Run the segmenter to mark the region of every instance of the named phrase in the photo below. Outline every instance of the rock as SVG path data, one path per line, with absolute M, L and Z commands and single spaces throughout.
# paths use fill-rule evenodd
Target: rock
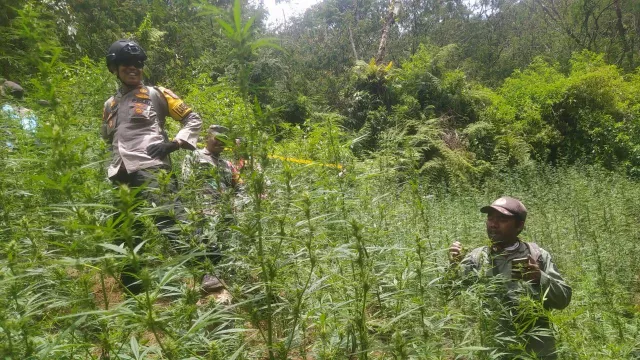
M 51 105 L 50 101 L 42 99 L 38 100 L 37 102 L 40 106 L 47 107 Z
M 10 81 L 6 81 L 2 84 L 3 90 L 4 88 L 5 93 L 8 93 L 17 98 L 22 98 L 24 94 L 24 89 L 18 84 L 14 82 Z
M 206 274 L 203 278 L 201 286 L 202 292 L 206 294 L 215 292 L 225 288 L 224 282 L 216 276 L 211 274 Z

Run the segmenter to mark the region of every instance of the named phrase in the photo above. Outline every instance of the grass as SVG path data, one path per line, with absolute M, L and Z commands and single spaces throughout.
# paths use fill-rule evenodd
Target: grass
M 457 239 L 469 249 L 487 243 L 480 207 L 505 193 L 522 199 L 530 211 L 523 237 L 547 249 L 574 290 L 572 305 L 553 314 L 562 359 L 627 359 L 638 344 L 638 199 L 640 187 L 626 178 L 594 168 L 538 168 L 499 174 L 478 188 L 446 189 L 429 185 L 417 176 L 400 176 L 385 158 L 346 164 L 346 172 L 331 168 L 274 161 L 264 163 L 260 174 L 246 174 L 248 203 L 236 212 L 236 222 L 226 243 L 225 258 L 219 269 L 229 284 L 235 301 L 230 307 L 199 301 L 199 294 L 189 285 L 204 269 L 189 259 L 199 250 L 197 241 L 186 242 L 193 252 L 177 251 L 153 227 L 147 206 L 137 207 L 130 215 L 145 222 L 148 252 L 136 255 L 146 266 L 147 291 L 135 297 L 114 295 L 115 280 L 125 258 L 135 256 L 131 252 L 100 246 L 128 229 L 108 223 L 111 192 L 104 183 L 88 190 L 72 173 L 86 171 L 91 179 L 99 179 L 98 169 L 77 167 L 56 175 L 50 168 L 26 161 L 30 172 L 52 174 L 67 183 L 37 181 L 38 175 L 18 177 L 26 169 L 10 165 L 21 161 L 18 152 L 4 153 L 3 189 L 2 255 L 0 262 L 0 354 L 8 358 L 110 358 L 305 359 L 412 359 L 492 358 L 490 331 L 492 313 L 487 313 L 477 290 L 454 295 L 446 284 L 446 247 Z M 197 210 L 197 202 L 185 194 L 185 207 Z M 128 191 L 119 194 L 126 200 Z
M 56 76 L 49 85 L 60 90 L 61 104 L 38 112 L 40 122 L 37 134 L 27 134 L 5 117 L 0 119 L 8 128 L 0 134 L 0 358 L 25 359 L 487 359 L 496 358 L 494 323 L 501 313 L 491 310 L 490 285 L 456 292 L 447 277 L 447 247 L 457 239 L 468 249 L 488 243 L 480 207 L 505 194 L 520 198 L 530 210 L 523 239 L 536 242 L 551 253 L 561 272 L 574 290 L 572 303 L 567 309 L 550 313 L 558 334 L 558 348 L 562 359 L 619 359 L 633 357 L 638 348 L 640 299 L 639 242 L 640 186 L 625 177 L 596 168 L 532 166 L 494 174 L 490 179 L 471 187 L 450 177 L 445 185 L 433 185 L 394 157 L 379 155 L 361 161 L 353 158 L 345 136 L 332 116 L 319 116 L 304 130 L 291 128 L 277 144 L 267 132 L 266 117 L 257 105 L 251 110 L 247 89 L 214 88 L 235 101 L 231 110 L 202 94 L 193 105 L 210 113 L 228 114 L 234 131 L 244 136 L 251 161 L 243 175 L 245 186 L 232 223 L 222 227 L 218 216 L 202 217 L 202 204 L 194 192 L 201 178 L 184 182 L 180 194 L 162 194 L 167 197 L 181 196 L 189 218 L 177 242 L 168 241 L 153 225 L 152 216 L 160 211 L 155 205 L 136 202 L 133 189 L 112 189 L 104 177 L 105 148 L 97 134 L 99 111 L 104 97 L 87 86 L 109 76 L 88 65 L 88 72 L 75 81 Z M 204 272 L 217 271 L 229 285 L 234 301 L 229 307 L 202 300 L 193 285 Z M 200 262 L 203 235 L 194 231 L 202 221 L 208 225 L 204 235 L 223 239 L 224 259 L 215 269 Z M 136 296 L 115 291 L 124 264 L 139 262 L 145 291 Z M 268 157 L 274 153 L 282 157 L 313 159 L 319 163 L 342 164 L 345 169 L 287 162 Z M 134 223 L 142 223 L 145 251 L 134 250 Z M 184 152 L 173 155 L 176 173 Z M 114 222 L 113 215 L 119 207 L 124 216 Z M 11 151 L 3 145 L 8 139 L 17 146 Z M 115 239 L 126 239 L 130 246 L 119 246 Z

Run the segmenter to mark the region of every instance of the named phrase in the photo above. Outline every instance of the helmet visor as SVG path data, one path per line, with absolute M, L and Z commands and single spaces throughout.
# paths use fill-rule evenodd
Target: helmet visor
M 119 65 L 126 67 L 133 66 L 136 68 L 140 69 L 144 68 L 144 62 L 140 60 L 136 59 L 126 59 L 119 62 Z

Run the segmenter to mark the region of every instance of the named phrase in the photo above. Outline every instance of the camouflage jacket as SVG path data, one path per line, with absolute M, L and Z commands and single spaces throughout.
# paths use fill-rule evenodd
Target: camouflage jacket
M 235 192 L 238 184 L 238 171 L 232 163 L 219 157 L 213 157 L 207 149 L 199 149 L 186 156 L 182 167 L 182 173 L 185 180 L 195 176 L 195 181 L 203 184 L 202 188 L 199 190 L 200 194 L 213 201 L 219 200 L 221 196 Z

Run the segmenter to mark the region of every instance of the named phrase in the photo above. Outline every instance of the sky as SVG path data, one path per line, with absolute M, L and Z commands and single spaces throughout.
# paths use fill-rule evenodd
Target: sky
M 272 27 L 282 24 L 285 18 L 288 19 L 293 16 L 303 13 L 306 9 L 321 1 L 319 0 L 300 0 L 280 1 L 277 5 L 275 0 L 264 0 L 265 7 L 269 12 L 267 23 L 267 26 Z

